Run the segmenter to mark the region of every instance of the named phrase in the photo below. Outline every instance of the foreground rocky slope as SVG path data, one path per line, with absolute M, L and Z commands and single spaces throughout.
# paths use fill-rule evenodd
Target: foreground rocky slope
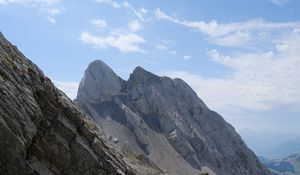
M 131 75 L 128 81 L 124 81 L 115 74 L 106 64 L 99 60 L 91 63 L 85 73 L 80 85 L 76 102 L 79 106 L 96 120 L 103 130 L 110 138 L 112 145 L 121 150 L 127 155 L 143 155 L 153 162 L 166 173 L 173 174 L 193 174 L 197 175 L 201 172 L 208 172 L 209 174 L 230 175 L 269 175 L 270 173 L 259 161 L 251 150 L 249 150 L 241 138 L 230 124 L 226 123 L 224 119 L 218 114 L 207 107 L 190 87 L 183 80 L 157 76 L 138 66 Z
M 123 162 L 120 155 L 114 152 L 103 140 L 103 135 L 93 120 L 92 120 L 77 109 L 72 103 L 62 92 L 55 88 L 51 81 L 45 76 L 40 69 L 18 51 L 16 47 L 10 44 L 0 32 L 0 174 L 11 175 L 58 175 L 62 174 L 67 175 L 104 175 L 111 174 L 116 175 L 133 174 L 129 167 Z

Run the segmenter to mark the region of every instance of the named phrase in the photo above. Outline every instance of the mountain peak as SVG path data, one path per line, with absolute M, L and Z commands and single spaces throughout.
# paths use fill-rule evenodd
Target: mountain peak
M 88 69 L 94 67 L 103 68 L 107 69 L 105 68 L 109 68 L 110 69 L 108 65 L 102 61 L 98 59 L 94 61 L 89 64 Z
M 160 77 L 150 72 L 139 66 L 137 66 L 134 70 L 130 77 L 128 81 L 128 85 L 131 87 L 138 82 L 138 84 L 147 86 L 148 85 L 155 83 L 159 81 L 161 77 Z
M 147 71 L 145 69 L 140 66 L 138 66 L 134 69 L 134 73 L 136 71 Z
M 107 64 L 102 61 L 98 59 L 99 60 L 96 60 L 90 63 L 85 73 L 89 72 L 92 76 L 98 77 L 101 76 L 101 77 L 108 76 L 117 76 L 113 71 Z
M 85 73 L 84 77 L 81 81 L 79 86 L 77 99 L 85 100 L 90 102 L 103 101 L 111 99 L 111 97 L 119 93 L 121 89 L 123 80 L 117 76 L 115 72 L 107 65 L 102 61 L 100 60 L 96 60 L 89 64 L 89 65 Z
M 134 70 L 132 74 L 132 75 L 137 76 L 145 76 L 158 77 L 158 76 L 150 72 L 139 66 L 137 66 Z

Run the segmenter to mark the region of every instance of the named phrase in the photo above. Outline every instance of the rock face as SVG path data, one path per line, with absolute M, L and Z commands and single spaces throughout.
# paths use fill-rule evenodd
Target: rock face
M 80 87 L 78 90 L 78 98 L 83 99 L 86 101 L 93 102 L 99 102 L 111 100 L 111 97 L 120 93 L 121 87 L 122 89 L 123 80 L 116 75 L 107 65 L 99 60 L 98 60 L 89 66 L 85 73 L 86 76 L 81 80 Z M 87 82 L 94 82 L 93 84 L 85 83 Z M 99 76 L 94 76 L 97 75 Z
M 76 103 L 96 120 L 106 134 L 112 138 L 118 138 L 118 143 L 110 142 L 120 150 L 129 149 L 137 154 L 145 155 L 161 169 L 171 174 L 199 174 L 201 170 L 210 174 L 229 175 L 269 175 L 270 173 L 259 161 L 252 151 L 247 147 L 239 135 L 235 132 L 234 128 L 223 119 L 220 115 L 215 112 L 210 110 L 189 86 L 185 82 L 180 79 L 171 79 L 167 77 L 160 77 L 149 72 L 138 66 L 130 76 L 129 80 L 125 81 L 121 79 L 104 63 L 98 60 L 89 65 L 81 82 Z
M 93 120 L 81 112 L 62 92 L 55 88 L 51 81 L 43 74 L 41 70 L 17 50 L 17 48 L 9 43 L 0 32 L 0 141 L 0 174 L 11 175 L 58 175 L 62 174 L 67 175 L 106 175 L 111 174 L 116 175 L 133 174 L 130 168 L 122 161 L 122 157 L 113 150 L 103 139 L 103 134 Z M 97 93 L 97 98 L 93 99 L 98 101 L 109 100 L 106 96 L 117 94 L 120 87 L 110 88 L 100 92 L 99 91 L 117 83 L 113 82 L 105 85 L 100 82 L 101 86 L 96 85 L 91 93 Z M 97 71 L 91 73 L 101 74 L 101 68 Z M 104 72 L 102 73 L 106 75 L 113 72 Z M 86 92 L 87 97 L 91 98 Z

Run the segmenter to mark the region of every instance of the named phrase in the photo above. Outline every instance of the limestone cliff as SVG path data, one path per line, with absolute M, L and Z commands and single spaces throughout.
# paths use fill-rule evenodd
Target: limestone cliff
M 119 78 L 106 64 L 98 60 L 89 65 L 80 84 L 78 95 L 76 101 L 80 107 L 94 118 L 98 123 L 106 134 L 111 137 L 111 144 L 121 150 L 130 150 L 135 153 L 143 155 L 147 157 L 152 161 L 161 169 L 170 174 L 193 174 L 198 175 L 200 171 L 212 174 L 227 175 L 270 175 L 269 171 L 262 165 L 252 151 L 247 146 L 231 125 L 226 122 L 219 114 L 209 109 L 191 88 L 182 79 L 173 79 L 166 77 L 160 77 L 149 72 L 138 66 L 130 76 L 129 80 L 125 81 Z

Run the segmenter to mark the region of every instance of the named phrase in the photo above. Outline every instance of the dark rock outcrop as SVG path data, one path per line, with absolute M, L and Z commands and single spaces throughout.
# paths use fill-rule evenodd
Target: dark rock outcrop
M 160 168 L 171 174 L 199 174 L 200 170 L 210 169 L 209 174 L 230 175 L 242 174 L 245 175 L 269 175 L 270 173 L 259 161 L 252 151 L 248 148 L 239 135 L 235 132 L 234 128 L 223 119 L 218 113 L 211 111 L 197 95 L 185 82 L 180 79 L 173 79 L 166 77 L 160 77 L 149 72 L 138 66 L 130 76 L 128 81 L 122 80 L 103 63 L 99 61 L 95 61 L 90 64 L 83 79 L 80 84 L 78 96 L 76 101 L 79 106 L 96 120 L 107 135 L 119 139 L 119 144 L 111 143 L 121 150 L 123 149 L 124 145 L 129 145 L 134 152 L 145 155 L 155 163 Z M 106 89 L 104 89 L 107 84 L 111 85 Z M 102 97 L 97 100 L 98 96 Z
M 0 174 L 11 175 L 58 175 L 62 174 L 67 175 L 106 175 L 111 174 L 116 175 L 133 174 L 131 169 L 124 162 L 121 156 L 112 149 L 103 139 L 104 135 L 92 119 L 81 112 L 62 92 L 55 88 L 51 81 L 46 77 L 40 69 L 29 60 L 4 38 L 0 32 Z M 100 84 L 101 89 L 95 89 L 90 93 L 99 93 L 94 100 L 100 101 L 105 100 L 109 100 L 108 96 L 118 94 L 120 89 L 118 86 L 104 90 L 108 86 L 114 86 L 119 79 L 115 79 L 106 84 Z M 98 75 L 102 73 L 103 69 L 94 69 L 99 72 L 92 72 Z M 113 74 L 112 70 L 111 72 L 104 72 L 102 75 Z M 96 82 L 97 76 L 95 80 L 86 79 L 90 81 Z M 92 96 L 85 96 L 90 99 Z

